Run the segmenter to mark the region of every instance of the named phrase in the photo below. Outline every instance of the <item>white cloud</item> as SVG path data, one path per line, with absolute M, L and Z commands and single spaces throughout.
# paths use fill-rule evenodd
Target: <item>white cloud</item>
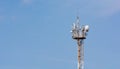
M 5 16 L 0 16 L 0 21 L 1 21 L 5 19 Z
M 100 15 L 100 16 L 109 16 L 114 14 L 118 12 L 120 12 L 120 0 L 101 0 L 97 2 L 97 1 L 95 2 L 96 4 L 93 4 L 91 7 L 94 7 L 91 10 L 93 10 L 92 12 L 96 12 L 97 13 L 97 15 Z M 94 0 L 93 0 L 93 3 L 94 3 Z M 97 9 L 95 9 L 96 7 Z M 90 6 L 90 5 L 89 6 Z
M 32 2 L 32 0 L 22 0 L 23 4 L 31 4 Z
M 16 16 L 11 16 L 11 20 L 14 21 L 16 20 Z
M 78 0 L 69 0 L 68 2 L 69 6 L 73 6 L 74 7 L 79 8 L 80 13 L 86 14 L 89 15 L 94 15 L 97 16 L 95 15 L 100 16 L 110 16 L 115 14 L 116 13 L 120 12 L 120 0 L 86 0 L 82 1 Z

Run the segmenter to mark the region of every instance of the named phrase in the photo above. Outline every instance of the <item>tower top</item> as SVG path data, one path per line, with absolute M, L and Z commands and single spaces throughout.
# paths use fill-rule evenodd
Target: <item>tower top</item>
M 86 32 L 88 32 L 89 28 L 89 26 L 88 25 L 80 27 L 79 22 L 80 24 L 80 20 L 78 15 L 77 18 L 77 19 L 75 23 L 73 23 L 72 29 L 71 33 L 72 31 L 72 38 L 77 40 L 80 39 L 85 39 L 86 37 Z

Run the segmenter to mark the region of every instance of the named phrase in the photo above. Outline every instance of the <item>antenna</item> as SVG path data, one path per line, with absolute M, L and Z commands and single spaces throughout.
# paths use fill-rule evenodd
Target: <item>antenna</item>
M 87 25 L 81 27 L 81 29 L 79 25 L 80 21 L 80 20 L 78 16 L 77 15 L 77 20 L 76 21 L 73 25 L 72 32 L 71 30 L 72 34 L 72 38 L 76 40 L 77 40 L 78 48 L 78 69 L 84 69 L 84 45 L 83 47 L 84 42 L 83 44 L 84 39 L 86 39 L 86 34 L 89 30 L 89 26 Z

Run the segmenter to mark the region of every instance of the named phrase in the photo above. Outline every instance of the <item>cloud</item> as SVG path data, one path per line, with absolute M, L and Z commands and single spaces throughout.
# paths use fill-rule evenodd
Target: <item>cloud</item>
M 15 21 L 17 17 L 15 16 L 11 16 L 11 20 L 14 21 Z
M 99 16 L 103 16 L 101 17 L 106 16 L 110 16 L 115 14 L 119 12 L 120 12 L 120 0 L 86 0 L 82 1 L 78 0 L 72 0 L 68 1 L 68 3 L 69 5 L 74 7 L 79 8 L 80 13 L 88 15 L 94 15 L 97 16 L 95 15 Z
M 119 5 L 120 1 L 120 0 L 99 0 L 101 1 L 96 2 L 98 1 L 95 1 L 96 4 L 94 4 L 90 7 L 94 7 L 90 10 L 94 10 L 91 12 L 96 12 L 97 15 L 104 16 L 110 16 L 115 14 L 116 13 L 120 12 L 120 3 Z M 93 4 L 94 2 L 94 0 L 93 0 Z M 90 6 L 90 5 L 89 4 L 89 6 Z
M 31 4 L 32 2 L 32 0 L 22 0 L 23 4 Z
M 5 16 L 0 16 L 0 21 L 1 21 L 5 19 Z

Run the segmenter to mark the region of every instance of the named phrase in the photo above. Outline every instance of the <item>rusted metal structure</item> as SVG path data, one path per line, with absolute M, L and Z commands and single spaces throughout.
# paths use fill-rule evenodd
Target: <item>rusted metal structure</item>
M 77 19 L 75 23 L 73 23 L 72 29 L 71 33 L 72 31 L 72 38 L 76 40 L 77 40 L 78 48 L 78 69 L 84 69 L 84 45 L 83 47 L 84 42 L 83 44 L 84 39 L 86 39 L 86 36 L 89 29 L 89 26 L 87 25 L 80 27 L 79 28 L 79 24 L 80 22 L 79 17 L 77 17 Z

